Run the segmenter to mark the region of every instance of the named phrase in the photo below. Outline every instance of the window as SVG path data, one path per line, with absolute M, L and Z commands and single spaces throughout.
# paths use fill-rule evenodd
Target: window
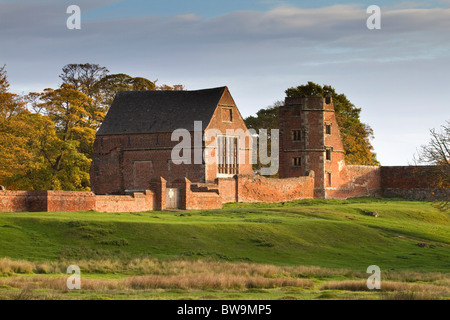
M 326 150 L 326 160 L 331 160 L 331 150 L 332 149 L 328 148 Z
M 225 122 L 232 122 L 233 120 L 232 108 L 222 108 L 222 121 Z
M 300 116 L 300 112 L 302 107 L 301 105 L 292 105 L 291 108 L 291 115 L 294 116 Z
M 291 158 L 291 165 L 294 167 L 301 167 L 301 157 L 295 157 Z
M 325 127 L 325 133 L 329 135 L 331 134 L 331 124 L 326 124 Z
M 328 172 L 327 175 L 327 182 L 329 187 L 331 187 L 332 183 L 332 176 L 331 172 Z
M 239 169 L 238 162 L 238 137 L 226 136 L 217 136 L 218 146 L 218 174 L 238 174 Z
M 301 130 L 292 130 L 291 133 L 292 137 L 292 141 L 300 141 L 301 139 Z

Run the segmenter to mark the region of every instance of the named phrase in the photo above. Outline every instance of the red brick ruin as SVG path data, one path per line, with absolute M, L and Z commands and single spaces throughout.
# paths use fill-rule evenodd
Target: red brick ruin
M 330 198 L 345 199 L 351 197 L 373 196 L 400 197 L 430 201 L 432 197 L 432 166 L 405 166 L 395 167 L 346 165 L 343 146 L 331 98 L 313 97 L 286 98 L 284 106 L 279 107 L 279 178 L 269 178 L 253 173 L 251 161 L 252 153 L 252 137 L 246 134 L 247 128 L 227 87 L 193 91 L 149 91 L 119 92 L 96 136 L 91 174 L 92 192 L 40 191 L 18 191 L 0 190 L 0 212 L 39 211 L 80 211 L 93 210 L 103 212 L 131 212 L 172 209 L 219 209 L 226 202 L 281 202 L 312 198 Z M 171 141 L 172 132 L 176 129 L 184 129 L 189 133 L 193 152 L 189 155 L 190 163 L 174 164 L 171 153 L 178 141 Z M 234 158 L 224 164 L 200 162 L 195 163 L 196 152 L 210 152 L 212 157 L 219 157 L 219 143 L 235 146 Z M 216 129 L 215 139 L 203 141 L 203 134 L 210 129 Z M 195 126 L 194 121 L 200 121 L 200 137 L 194 133 Z M 231 129 L 236 133 L 230 137 L 226 132 Z M 238 157 L 249 161 L 237 162 Z

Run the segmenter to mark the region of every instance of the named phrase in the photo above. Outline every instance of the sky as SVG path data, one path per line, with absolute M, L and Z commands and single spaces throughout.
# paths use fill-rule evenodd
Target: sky
M 438 128 L 450 119 L 450 99 L 446 96 L 450 86 L 450 0 L 415 1 L 363 0 L 334 2 L 326 0 L 304 1 L 252 0 L 131 0 L 127 1 L 109 0 L 51 0 L 43 1 L 27 0 L 0 1 L 0 65 L 6 64 L 11 91 L 21 94 L 61 85 L 59 75 L 63 66 L 70 63 L 95 63 L 108 68 L 111 73 L 123 73 L 155 80 L 160 84 L 184 84 L 187 90 L 194 90 L 222 86 L 228 87 L 242 115 L 247 117 L 285 97 L 285 90 L 311 81 L 332 86 L 339 93 L 344 93 L 353 104 L 361 109 L 361 120 L 372 127 L 375 137 L 372 142 L 381 165 L 402 165 L 413 164 L 413 157 L 419 147 L 429 141 L 431 128 Z M 67 29 L 66 22 L 70 15 L 66 12 L 69 5 L 79 5 L 81 12 L 81 29 Z M 366 11 L 371 4 L 381 7 L 381 29 L 369 30 L 365 21 L 372 15 Z

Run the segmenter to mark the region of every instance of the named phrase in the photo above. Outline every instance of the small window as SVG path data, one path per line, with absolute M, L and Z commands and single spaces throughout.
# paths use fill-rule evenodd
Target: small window
M 329 187 L 331 187 L 332 183 L 332 176 L 331 172 L 328 172 L 327 175 L 327 182 Z
M 326 160 L 331 160 L 331 149 L 326 149 Z
M 225 122 L 232 122 L 233 120 L 232 108 L 222 108 L 222 121 Z
M 291 159 L 291 165 L 294 167 L 301 167 L 301 158 L 299 157 L 294 157 L 292 158 Z
M 300 141 L 301 139 L 301 130 L 292 130 L 292 141 Z
M 331 124 L 326 124 L 325 126 L 325 130 L 326 134 L 330 135 L 331 133 Z
M 294 105 L 292 106 L 291 107 L 291 115 L 294 116 L 300 116 L 301 106 L 302 105 Z

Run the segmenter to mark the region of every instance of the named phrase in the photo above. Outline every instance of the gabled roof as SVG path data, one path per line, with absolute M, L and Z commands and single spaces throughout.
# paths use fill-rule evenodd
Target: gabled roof
M 203 130 L 207 127 L 220 100 L 226 88 L 227 87 L 218 87 L 209 89 L 190 91 L 119 91 L 116 96 L 97 134 L 98 135 L 123 134 L 167 132 L 171 132 L 179 128 L 183 128 L 193 132 L 194 126 L 194 121 L 202 121 Z

